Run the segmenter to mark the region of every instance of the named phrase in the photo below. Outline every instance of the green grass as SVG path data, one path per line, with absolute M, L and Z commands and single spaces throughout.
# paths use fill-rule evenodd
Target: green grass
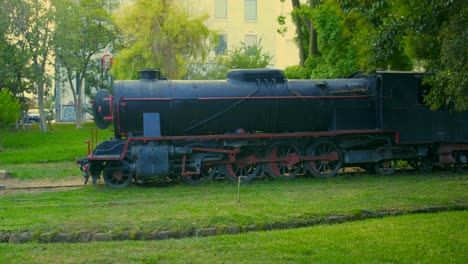
M 72 161 L 62 161 L 60 162 L 54 162 L 32 163 L 20 163 L 1 165 L 0 167 L 2 170 L 6 170 L 12 172 L 14 178 L 21 179 L 58 179 L 65 178 L 68 176 L 78 176 L 82 174 L 79 169 L 79 166 Z
M 232 225 L 239 226 L 255 225 L 260 226 L 271 223 L 298 221 L 334 214 L 357 214 L 362 209 L 376 211 L 393 209 L 408 210 L 428 206 L 468 206 L 467 175 L 436 176 L 406 175 L 397 175 L 392 177 L 344 176 L 327 180 L 304 178 L 288 182 L 284 181 L 269 181 L 243 185 L 241 203 L 237 203 L 237 186 L 226 183 L 214 183 L 195 187 L 182 184 L 168 187 L 152 187 L 146 188 L 133 186 L 124 190 L 111 190 L 101 186 L 90 186 L 82 189 L 70 191 L 7 195 L 0 196 L 0 231 L 59 231 L 64 232 L 86 230 L 104 232 L 119 230 L 140 230 L 144 232 L 159 230 L 192 230 L 196 228 L 212 227 L 225 228 Z
M 195 187 L 181 184 L 162 187 L 131 187 L 124 190 L 110 190 L 101 185 L 68 191 L 0 195 L 0 232 L 31 232 L 36 235 L 47 232 L 120 232 L 124 231 L 191 230 L 209 227 L 226 228 L 230 226 L 244 227 L 253 225 L 260 227 L 270 224 L 304 220 L 338 214 L 358 214 L 364 209 L 373 211 L 396 210 L 408 210 L 431 206 L 468 206 L 467 174 L 442 174 L 420 175 L 403 173 L 392 176 L 381 177 L 362 175 L 344 175 L 331 179 L 302 178 L 291 181 L 259 181 L 242 186 L 242 203 L 237 203 L 237 186 L 229 183 L 212 183 Z M 308 263 L 312 262 L 341 263 L 385 262 L 464 263 L 467 258 L 467 212 L 452 212 L 429 215 L 419 215 L 371 220 L 337 225 L 216 237 L 144 242 L 133 241 L 83 244 L 0 244 L 1 263 L 151 263 L 157 262 L 228 263 Z M 12 171 L 15 177 L 20 179 L 43 178 L 59 178 L 81 174 L 74 163 L 75 158 L 85 156 L 87 149 L 84 141 L 89 139 L 91 124 L 86 124 L 84 129 L 76 130 L 74 124 L 66 125 L 55 124 L 52 132 L 40 133 L 34 125 L 30 132 L 0 133 L 0 168 Z M 99 141 L 113 136 L 111 131 L 99 131 Z
M 11 132 L 0 132 L 0 170 L 6 170 L 12 173 L 14 178 L 23 179 L 39 179 L 46 178 L 53 179 L 62 178 L 73 175 L 82 175 L 75 163 L 76 158 L 85 156 L 87 152 L 87 146 L 85 142 L 90 139 L 90 132 L 92 127 L 94 127 L 94 123 L 84 123 L 82 129 L 76 129 L 74 124 L 53 124 L 53 131 L 45 132 L 40 132 L 37 124 L 31 125 L 29 131 Z M 108 130 L 100 130 L 98 133 L 98 143 L 111 137 L 114 134 Z
M 86 244 L 0 244 L 0 253 L 3 263 L 466 263 L 468 256 L 468 230 L 467 226 L 468 212 L 448 212 L 428 215 L 411 215 L 354 222 L 337 225 L 328 225 L 288 230 L 248 233 L 236 235 L 204 238 L 193 238 L 176 240 L 148 241 L 98 242 Z
M 40 163 L 59 162 L 66 161 L 73 162 L 75 158 L 85 156 L 88 148 L 84 142 L 90 138 L 90 129 L 95 125 L 92 123 L 85 123 L 82 129 L 76 129 L 74 124 L 53 124 L 53 131 L 45 132 L 39 132 L 37 124 L 33 124 L 29 131 L 11 132 L 0 132 L 0 165 L 3 166 L 7 164 L 34 163 Z M 99 131 L 99 140 L 110 138 L 113 134 L 109 131 Z

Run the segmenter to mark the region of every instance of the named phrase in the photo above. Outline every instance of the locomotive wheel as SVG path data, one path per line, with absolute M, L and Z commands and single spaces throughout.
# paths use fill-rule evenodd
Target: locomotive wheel
M 181 175 L 181 178 L 188 183 L 192 185 L 198 185 L 198 184 L 210 181 L 215 175 L 217 172 L 214 168 L 206 166 L 203 166 L 203 162 L 202 161 L 201 166 L 201 167 L 198 174 Z M 187 172 L 197 172 L 197 169 L 193 167 L 186 167 Z
M 238 177 L 241 177 L 241 182 L 248 182 L 254 179 L 258 174 L 260 170 L 260 166 L 236 163 L 232 163 L 230 164 L 226 164 L 226 166 L 224 172 L 228 179 L 238 182 Z
M 451 167 L 453 171 L 457 173 L 462 171 L 463 168 L 465 164 L 462 161 L 462 154 L 458 152 L 455 152 L 451 155 L 453 155 L 456 161 L 455 163 L 451 164 Z
M 181 175 L 180 179 L 181 178 L 186 182 L 191 185 L 197 185 L 204 182 L 208 181 L 208 179 L 206 177 L 207 175 L 201 173 L 201 171 L 200 170 L 200 174 L 197 174 Z M 195 169 L 187 168 L 186 167 L 187 172 L 193 172 L 197 171 Z
M 306 152 L 307 156 L 316 157 L 324 156 L 324 159 L 316 160 L 312 160 L 305 163 L 306 167 L 314 176 L 322 178 L 327 178 L 335 176 L 339 170 L 342 166 L 343 162 L 343 156 L 339 146 L 334 143 L 330 141 L 324 141 L 320 142 L 315 142 L 312 146 L 308 147 Z
M 398 160 L 385 160 L 383 161 L 377 162 L 374 167 L 376 172 L 381 175 L 390 175 L 394 173 L 397 167 Z
M 215 166 L 207 167 L 209 166 L 202 166 L 202 168 L 200 170 L 202 177 L 207 180 L 205 181 L 211 180 L 214 176 L 218 174 L 218 172 Z
M 433 164 L 429 158 L 428 157 L 424 157 L 422 158 L 411 160 L 408 162 L 410 165 L 410 166 L 422 172 L 431 172 L 433 168 Z
M 257 164 L 249 164 L 247 161 L 249 157 L 254 157 L 253 154 L 252 156 L 248 156 L 244 158 L 237 158 L 233 163 L 229 163 L 225 165 L 223 169 L 220 170 L 227 178 L 233 181 L 237 182 L 239 177 L 241 177 L 241 182 L 248 182 L 252 180 L 260 173 L 261 167 Z
M 107 186 L 114 189 L 118 189 L 127 187 L 132 181 L 133 177 L 133 176 L 128 169 L 125 169 L 122 163 L 117 161 L 111 161 L 105 166 L 103 174 L 104 181 Z
M 224 178 L 225 173 L 222 172 L 226 169 L 225 168 L 224 164 L 222 165 L 217 164 L 219 165 L 214 165 L 208 168 L 204 168 L 201 172 L 204 174 L 208 175 L 209 179 L 219 180 Z
M 285 179 L 291 179 L 296 177 L 296 175 L 300 173 L 302 169 L 300 161 L 300 151 L 298 147 L 294 144 L 283 143 L 279 143 L 274 145 L 268 149 L 266 153 L 266 157 L 271 159 L 278 158 L 288 158 L 288 161 L 271 162 L 264 165 L 266 171 L 271 177 Z

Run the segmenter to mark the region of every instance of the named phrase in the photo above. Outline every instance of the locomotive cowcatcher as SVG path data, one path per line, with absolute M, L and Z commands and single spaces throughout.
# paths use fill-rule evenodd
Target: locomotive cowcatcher
M 343 79 L 311 80 L 287 80 L 282 70 L 268 69 L 231 70 L 224 81 L 171 81 L 161 76 L 158 70 L 141 70 L 141 80 L 115 81 L 113 95 L 104 89 L 98 92 L 93 103 L 93 114 L 97 128 L 106 129 L 112 122 L 114 127 L 114 137 L 97 145 L 96 129 L 92 131 L 92 139 L 88 143 L 88 156 L 80 161 L 86 175 L 91 175 L 95 184 L 101 173 L 106 184 L 112 188 L 123 188 L 134 180 L 138 183 L 153 181 L 164 181 L 180 178 L 195 184 L 215 178 L 226 178 L 246 182 L 258 177 L 268 177 L 290 179 L 302 174 L 309 174 L 319 177 L 333 177 L 343 167 L 358 167 L 384 174 L 391 174 L 395 169 L 397 160 L 405 160 L 412 166 L 423 171 L 431 170 L 433 166 L 455 167 L 467 164 L 468 148 L 468 112 L 432 111 L 423 101 L 430 88 L 423 84 L 423 73 L 382 71 L 372 75 L 357 75 Z

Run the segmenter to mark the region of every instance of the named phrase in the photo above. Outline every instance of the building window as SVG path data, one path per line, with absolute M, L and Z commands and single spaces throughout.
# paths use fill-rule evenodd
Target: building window
M 227 19 L 227 0 L 214 0 L 214 18 L 217 19 Z
M 244 0 L 244 19 L 247 20 L 257 20 L 257 0 Z
M 216 56 L 217 55 L 222 54 L 226 54 L 227 46 L 227 35 L 225 34 L 220 34 L 218 37 L 218 44 L 215 49 Z
M 245 37 L 244 42 L 246 47 L 250 47 L 258 45 L 257 44 L 257 35 L 245 35 Z
M 249 54 L 253 56 L 255 55 L 255 51 L 257 47 L 257 36 L 255 35 L 245 35 L 244 44 L 245 44 L 246 52 Z

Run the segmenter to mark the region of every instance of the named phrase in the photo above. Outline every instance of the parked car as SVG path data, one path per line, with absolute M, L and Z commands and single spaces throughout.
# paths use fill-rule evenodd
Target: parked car
M 40 118 L 39 109 L 29 109 L 27 115 L 27 122 L 30 123 L 36 123 L 40 122 Z M 55 113 L 52 111 L 54 110 L 44 109 L 44 112 L 46 116 L 46 120 L 49 121 L 51 121 L 55 119 Z
M 37 109 L 29 109 L 27 115 L 27 122 L 30 123 L 36 123 L 40 121 L 40 117 L 39 110 Z

